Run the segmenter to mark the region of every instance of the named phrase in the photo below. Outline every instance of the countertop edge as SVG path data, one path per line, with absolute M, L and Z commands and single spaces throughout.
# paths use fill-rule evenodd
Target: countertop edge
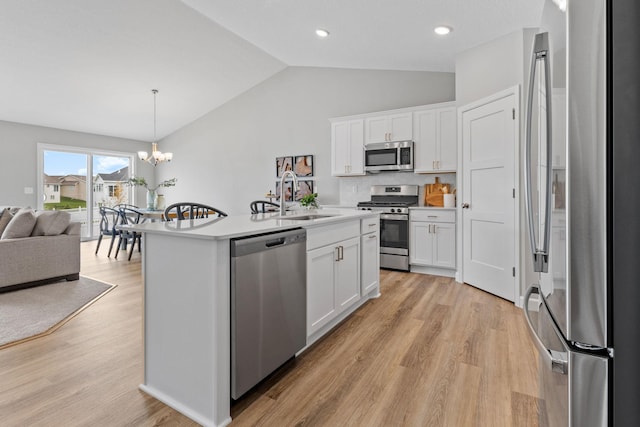
M 310 220 L 294 220 L 296 216 L 306 215 L 308 213 L 298 211 L 291 215 L 292 219 L 276 219 L 277 213 L 250 215 L 241 215 L 218 218 L 210 218 L 180 221 L 148 223 L 118 226 L 117 228 L 123 230 L 164 235 L 213 240 L 223 240 L 252 235 L 262 234 L 299 228 L 314 228 L 346 221 L 378 216 L 377 212 L 350 210 L 320 210 L 308 212 L 332 216 Z M 186 225 L 185 229 L 175 229 L 180 225 Z

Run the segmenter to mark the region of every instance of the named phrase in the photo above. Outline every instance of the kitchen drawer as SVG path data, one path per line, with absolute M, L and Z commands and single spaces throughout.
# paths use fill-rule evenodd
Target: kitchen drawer
M 360 233 L 363 234 L 371 233 L 372 232 L 379 231 L 379 216 L 374 217 L 366 218 L 361 219 L 361 226 L 360 224 L 361 229 Z
M 410 210 L 410 221 L 417 221 L 440 222 L 444 222 L 455 223 L 455 210 L 425 209 L 419 210 Z
M 360 236 L 360 220 L 353 220 L 342 222 L 321 227 L 307 228 L 307 251 L 335 243 L 350 238 Z

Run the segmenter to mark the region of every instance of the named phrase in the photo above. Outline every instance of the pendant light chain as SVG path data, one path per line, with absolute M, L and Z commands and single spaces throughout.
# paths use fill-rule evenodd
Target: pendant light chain
M 155 166 L 159 163 L 164 162 L 169 162 L 173 159 L 173 154 L 169 152 L 165 153 L 160 152 L 157 147 L 157 97 L 158 89 L 151 89 L 154 96 L 153 125 L 154 132 L 153 136 L 152 149 L 151 155 L 144 151 L 139 151 L 138 156 L 140 160 L 149 162 Z
M 156 89 L 152 89 L 152 91 L 154 95 L 154 143 L 158 142 L 157 141 L 156 125 L 157 119 L 157 96 L 158 90 Z

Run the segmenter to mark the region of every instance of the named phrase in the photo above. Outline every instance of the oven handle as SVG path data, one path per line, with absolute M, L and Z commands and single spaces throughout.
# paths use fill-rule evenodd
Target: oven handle
M 408 221 L 409 217 L 408 214 L 381 214 L 379 219 L 388 220 L 397 220 Z

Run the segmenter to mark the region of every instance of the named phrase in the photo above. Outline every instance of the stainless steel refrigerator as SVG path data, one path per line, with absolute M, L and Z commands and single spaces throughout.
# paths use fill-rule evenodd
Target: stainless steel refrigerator
M 546 0 L 540 29 L 533 43 L 526 112 L 527 118 L 525 145 L 525 195 L 532 263 L 538 279 L 526 292 L 524 309 L 540 358 L 540 425 L 553 427 L 640 426 L 640 2 L 636 0 Z

